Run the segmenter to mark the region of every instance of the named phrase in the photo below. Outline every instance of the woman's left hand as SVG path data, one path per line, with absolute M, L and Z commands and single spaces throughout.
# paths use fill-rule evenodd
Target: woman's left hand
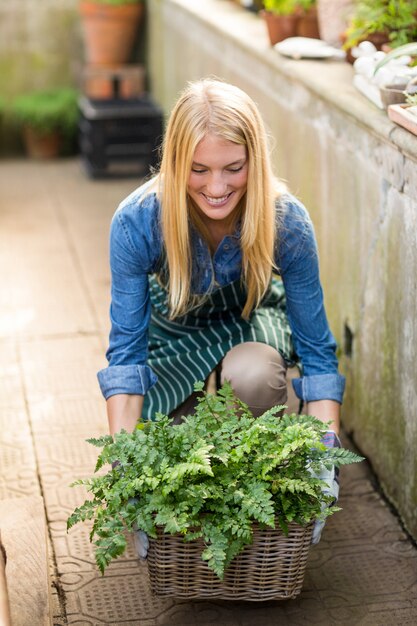
M 332 503 L 325 506 L 333 506 L 337 503 L 339 495 L 339 490 L 338 469 L 334 466 L 328 471 L 324 466 L 320 473 L 316 475 L 317 478 L 325 482 L 326 486 L 323 489 L 323 493 L 332 497 L 333 499 Z M 322 439 L 322 443 L 328 448 L 341 447 L 341 443 L 337 434 L 329 429 Z M 317 520 L 314 525 L 311 543 L 315 544 L 319 543 L 323 529 L 325 525 L 325 520 Z

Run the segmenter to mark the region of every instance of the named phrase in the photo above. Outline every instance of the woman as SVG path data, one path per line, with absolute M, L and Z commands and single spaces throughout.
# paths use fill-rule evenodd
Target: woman
M 205 380 L 214 369 L 220 369 L 221 380 L 230 380 L 237 396 L 247 403 L 255 415 L 287 401 L 286 370 L 289 365 L 301 361 L 302 377 L 293 381 L 296 394 L 306 406 L 304 411 L 331 425 L 325 445 L 337 445 L 340 406 L 344 389 L 344 377 L 339 374 L 334 341 L 327 322 L 319 276 L 317 250 L 312 224 L 304 207 L 280 185 L 272 173 L 265 129 L 257 107 L 247 94 L 234 86 L 215 80 L 203 80 L 189 84 L 175 105 L 167 125 L 160 171 L 153 179 L 131 194 L 120 206 L 113 219 L 111 233 L 112 302 L 110 343 L 107 355 L 109 366 L 97 374 L 107 405 L 111 435 L 123 428 L 132 432 L 139 418 L 152 419 L 156 411 L 177 417 L 191 412 L 195 399 L 192 392 L 194 381 Z

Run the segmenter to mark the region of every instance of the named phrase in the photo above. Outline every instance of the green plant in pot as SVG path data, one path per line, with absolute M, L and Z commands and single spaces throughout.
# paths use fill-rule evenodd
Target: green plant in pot
M 371 40 L 379 50 L 384 43 L 394 48 L 417 39 L 417 0 L 357 0 L 345 34 L 344 49 L 350 49 L 362 41 Z
M 12 103 L 11 111 L 14 118 L 22 128 L 26 148 L 29 156 L 36 158 L 49 158 L 57 156 L 63 150 L 68 150 L 76 135 L 78 118 L 78 92 L 71 88 L 60 88 L 50 90 L 29 92 L 16 97 Z
M 118 65 L 128 63 L 131 55 L 136 36 L 144 14 L 145 0 L 80 0 L 79 7 L 83 31 L 86 62 L 92 65 Z
M 316 13 L 310 13 L 315 10 L 316 0 L 264 0 L 265 11 L 261 12 L 266 24 L 271 46 L 289 37 L 298 36 L 314 36 L 318 37 L 318 25 Z M 315 20 L 314 32 L 312 33 L 309 24 L 311 17 Z
M 318 17 L 317 12 L 317 4 L 316 0 L 300 0 L 300 16 L 297 25 L 297 36 L 316 38 L 320 38 Z
M 74 485 L 84 485 L 92 496 L 73 512 L 68 521 L 68 528 L 81 521 L 94 520 L 90 538 L 96 546 L 96 561 L 102 573 L 112 559 L 119 557 L 126 549 L 125 530 L 142 530 L 151 538 L 150 552 L 160 527 L 165 534 L 183 536 L 185 543 L 203 538 L 204 546 L 201 557 L 218 577 L 222 578 L 233 558 L 252 542 L 254 522 L 266 528 L 280 527 L 285 534 L 291 524 L 306 526 L 335 512 L 339 507 L 330 507 L 332 499 L 323 489 L 326 484 L 317 477 L 322 469 L 363 460 L 352 452 L 339 448 L 326 448 L 320 441 L 328 426 L 309 415 L 280 415 L 284 407 L 275 407 L 257 418 L 253 417 L 247 406 L 235 397 L 228 382 L 215 394 L 202 393 L 204 383 L 197 383 L 194 388 L 201 393 L 195 415 L 185 417 L 182 423 L 174 426 L 168 416 L 157 415 L 154 422 L 140 422 L 133 433 L 122 432 L 118 434 L 88 441 L 101 449 L 96 466 L 96 472 L 108 463 L 114 466 L 107 473 L 78 481 Z
M 289 37 L 295 36 L 299 16 L 297 11 L 299 7 L 297 0 L 264 0 L 264 4 L 265 10 L 261 14 L 265 22 L 269 39 L 271 46 Z

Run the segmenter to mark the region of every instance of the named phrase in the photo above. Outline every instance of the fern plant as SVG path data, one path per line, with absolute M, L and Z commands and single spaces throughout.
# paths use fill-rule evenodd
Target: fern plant
M 277 522 L 286 533 L 288 523 L 295 521 L 302 525 L 334 513 L 338 507 L 326 508 L 332 499 L 323 493 L 324 482 L 315 477 L 322 469 L 363 460 L 346 449 L 327 449 L 320 441 L 327 428 L 321 421 L 306 415 L 276 415 L 286 407 L 275 407 L 255 419 L 245 404 L 237 399 L 227 382 L 214 396 L 203 391 L 203 383 L 196 383 L 195 389 L 202 392 L 195 415 L 185 417 L 183 423 L 173 426 L 170 417 L 158 414 L 154 422 L 140 422 L 133 433 L 122 432 L 118 434 L 88 441 L 102 449 L 98 457 L 96 472 L 106 464 L 119 463 L 105 474 L 73 483 L 86 486 L 92 497 L 74 511 L 67 521 L 68 529 L 78 522 L 93 520 L 90 540 L 94 542 L 97 565 L 103 573 L 110 560 L 123 554 L 127 543 L 125 530 L 141 529 L 155 539 L 157 526 L 162 526 L 165 533 L 181 533 L 187 542 L 203 536 L 206 547 L 201 556 L 219 577 L 223 577 L 225 568 L 252 538 L 252 524 L 255 520 L 265 527 L 274 528 Z

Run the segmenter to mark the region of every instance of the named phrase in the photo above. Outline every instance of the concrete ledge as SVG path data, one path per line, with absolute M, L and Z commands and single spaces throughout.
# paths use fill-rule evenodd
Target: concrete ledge
M 225 61 L 233 55 L 233 48 L 238 48 L 250 54 L 252 65 L 259 62 L 292 82 L 296 81 L 308 88 L 312 93 L 324 100 L 374 133 L 391 142 L 409 156 L 417 159 L 417 137 L 390 121 L 385 112 L 380 110 L 356 90 L 352 83 L 353 69 L 351 65 L 343 61 L 292 60 L 282 56 L 270 46 L 265 25 L 262 18 L 241 8 L 232 2 L 223 0 L 166 0 L 164 8 L 168 16 L 170 12 L 184 11 L 184 20 L 187 14 L 200 21 L 208 29 L 219 36 L 219 46 L 224 49 Z M 195 31 L 196 45 L 204 47 L 204 42 L 201 38 L 201 31 Z M 257 77 L 264 78 L 256 71 L 251 78 L 256 81 Z M 193 30 L 187 30 L 187 38 L 193 37 Z M 248 70 L 247 66 L 241 70 L 247 75 Z M 272 90 L 275 81 L 269 83 Z

